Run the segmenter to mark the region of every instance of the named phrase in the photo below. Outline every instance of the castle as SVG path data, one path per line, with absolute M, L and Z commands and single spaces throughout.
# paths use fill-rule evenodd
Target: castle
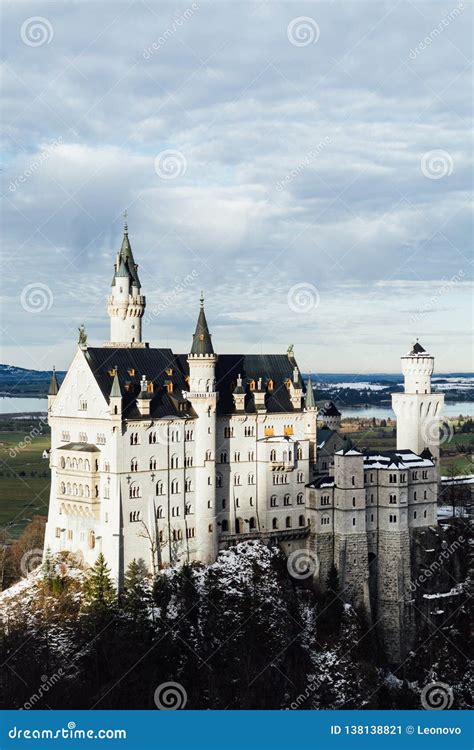
M 142 340 L 142 320 L 146 305 L 125 223 L 122 246 L 118 254 L 107 308 L 111 323 L 110 341 L 99 347 L 90 346 L 82 329 L 78 349 L 60 389 L 53 371 L 48 398 L 48 415 L 51 428 L 51 492 L 44 550 L 72 552 L 86 564 L 93 564 L 102 551 L 119 588 L 129 561 L 140 558 L 155 572 L 162 566 L 188 561 L 213 562 L 221 549 L 240 540 L 256 538 L 280 545 L 286 554 L 303 549 L 318 564 L 314 574 L 322 586 L 333 563 L 338 569 L 344 598 L 362 606 L 378 628 L 394 661 L 401 658 L 410 639 L 410 536 L 420 527 L 436 525 L 438 424 L 444 396 L 430 392 L 434 360 L 418 343 L 402 359 L 405 391 L 392 397 L 397 420 L 397 450 L 390 452 L 359 452 L 339 435 L 340 412 L 330 403 L 324 410 L 324 440 L 318 443 L 318 411 L 310 378 L 305 386 L 291 347 L 286 354 L 216 354 L 206 318 L 202 296 L 190 353 L 177 355 L 169 349 L 153 348 Z

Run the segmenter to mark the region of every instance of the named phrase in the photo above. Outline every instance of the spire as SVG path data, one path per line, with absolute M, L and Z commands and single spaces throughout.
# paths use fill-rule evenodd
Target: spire
M 214 353 L 212 343 L 204 310 L 204 299 L 203 292 L 201 292 L 200 303 L 200 309 L 195 333 L 193 336 L 193 341 L 191 351 L 191 355 L 213 355 Z
M 115 366 L 115 374 L 110 393 L 110 398 L 121 398 L 122 396 L 120 385 L 118 377 L 118 366 Z
M 132 249 L 130 243 L 128 232 L 127 211 L 124 211 L 124 233 L 121 248 L 117 260 L 114 277 L 112 284 L 113 287 L 116 277 L 129 277 L 132 284 L 140 289 L 141 285 L 139 279 L 137 271 L 138 267 L 134 260 Z
M 316 403 L 315 403 L 313 387 L 311 375 L 309 375 L 306 388 L 305 401 L 305 405 L 306 409 L 312 409 L 316 408 Z
M 48 396 L 56 396 L 58 393 L 59 388 L 56 375 L 55 367 L 53 365 L 53 368 L 50 383 L 48 392 Z

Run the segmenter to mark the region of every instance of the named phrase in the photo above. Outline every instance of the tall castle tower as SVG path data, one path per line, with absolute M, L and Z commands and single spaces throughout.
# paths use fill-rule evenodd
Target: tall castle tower
M 429 449 L 435 458 L 439 458 L 439 421 L 444 403 L 444 395 L 431 392 L 431 378 L 434 368 L 434 357 L 428 353 L 417 341 L 410 352 L 401 358 L 404 381 L 404 393 L 392 395 L 392 406 L 397 418 L 397 449 L 408 449 L 419 455 L 425 448 Z
M 307 382 L 305 398 L 305 435 L 309 441 L 309 455 L 311 468 L 312 470 L 316 462 L 317 440 L 317 418 L 318 412 L 314 396 L 312 380 L 310 375 Z
M 198 417 L 195 423 L 195 495 L 196 499 L 195 512 L 196 544 L 196 558 L 203 563 L 211 563 L 217 558 L 217 523 L 216 494 L 215 488 L 216 476 L 215 462 L 216 458 L 216 431 L 217 423 L 216 414 L 217 398 L 215 369 L 217 360 L 213 347 L 204 310 L 204 299 L 201 293 L 199 314 L 190 354 L 187 359 L 189 367 L 189 390 L 188 397 Z
M 143 348 L 147 346 L 142 340 L 142 319 L 145 309 L 146 301 L 144 296 L 140 294 L 141 285 L 138 275 L 138 267 L 134 259 L 128 235 L 128 225 L 125 221 L 124 228 L 124 234 L 121 249 L 117 256 L 114 276 L 112 282 L 112 292 L 107 301 L 107 307 L 111 322 L 111 330 L 110 341 L 104 345 L 108 347 L 136 347 Z

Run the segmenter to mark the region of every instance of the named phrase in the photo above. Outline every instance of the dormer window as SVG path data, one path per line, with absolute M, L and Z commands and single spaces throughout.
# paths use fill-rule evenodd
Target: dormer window
M 271 379 L 269 379 L 267 385 L 268 390 L 271 391 L 274 389 L 274 381 Z
M 83 398 L 80 398 L 79 403 L 79 410 L 84 411 L 88 410 L 87 409 L 87 400 Z
M 166 389 L 168 393 L 173 393 L 173 383 L 170 381 L 169 380 L 166 384 Z
M 136 373 L 135 369 L 133 368 L 131 368 L 127 370 L 127 372 L 130 377 L 134 377 Z
M 167 368 L 166 371 L 166 375 L 170 377 L 173 375 L 173 371 L 172 368 Z
M 256 387 L 256 385 L 255 380 L 251 380 L 249 384 L 249 387 L 250 391 L 254 391 Z

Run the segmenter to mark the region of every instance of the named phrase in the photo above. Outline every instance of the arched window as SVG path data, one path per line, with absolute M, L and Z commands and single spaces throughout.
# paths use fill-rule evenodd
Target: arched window
M 178 457 L 175 453 L 171 458 L 171 468 L 178 468 L 179 460 L 178 461 Z
M 254 529 L 256 528 L 256 522 L 254 517 L 251 517 L 249 520 L 249 529 L 253 530 Z
M 352 476 L 351 479 L 351 483 L 354 487 L 355 483 L 355 476 Z
M 157 462 L 155 457 L 151 456 L 153 457 L 150 458 L 149 465 L 150 470 L 156 470 L 157 466 Z
M 130 468 L 131 472 L 135 472 L 138 471 L 138 460 L 135 458 L 134 457 L 131 461 Z
M 289 506 L 291 503 L 291 498 L 289 494 L 286 494 L 284 497 L 284 506 Z
M 240 479 L 240 475 L 236 474 L 234 476 L 234 485 L 239 486 L 241 482 Z
M 130 486 L 129 491 L 129 497 L 132 498 L 137 498 L 141 496 L 140 487 L 136 483 L 132 483 Z
M 278 527 L 278 520 L 277 518 L 273 518 L 272 521 L 272 529 L 277 529 Z
M 158 506 L 156 513 L 158 519 L 162 519 L 164 517 L 163 506 Z
M 220 473 L 216 473 L 216 486 L 217 488 L 221 488 L 222 486 L 223 479 L 221 474 Z
M 285 522 L 286 529 L 287 528 L 291 528 L 291 517 L 289 516 L 287 516 Z
M 179 483 L 177 479 L 173 479 L 171 485 L 171 494 L 177 494 L 179 491 Z
M 61 494 L 65 494 L 66 488 L 66 486 L 64 482 L 61 482 L 60 484 L 60 488 Z
M 270 460 L 272 461 L 276 461 L 276 450 L 274 449 L 273 448 L 270 452 Z
M 191 478 L 187 477 L 185 480 L 185 491 L 187 492 L 191 492 L 192 490 L 192 482 Z
M 88 459 L 85 459 L 84 464 L 85 471 L 90 471 L 90 463 Z
M 276 495 L 272 495 L 270 499 L 270 507 L 276 507 L 277 505 L 277 497 Z
M 304 504 L 304 497 L 303 493 L 299 493 L 297 496 L 297 504 L 300 505 Z
M 72 464 L 72 468 L 75 469 L 77 469 L 77 459 L 75 458 L 73 458 Z
M 92 529 L 91 531 L 90 529 L 88 539 L 88 543 L 89 549 L 94 549 L 95 547 L 95 533 Z
M 77 484 L 73 484 L 73 493 L 76 497 L 78 495 L 78 491 Z
M 162 481 L 161 480 L 156 483 L 156 494 L 159 495 L 163 495 L 164 493 L 164 486 Z
M 299 518 L 299 526 L 305 526 L 305 517 L 302 515 L 300 515 Z
M 185 507 L 185 514 L 186 516 L 191 514 L 191 509 L 192 511 L 191 504 L 186 504 Z
M 86 497 L 90 497 L 90 489 L 88 485 L 86 485 L 85 488 L 85 495 Z
M 303 458 L 303 451 L 301 447 L 298 447 L 297 452 L 297 458 L 298 460 L 302 460 Z
M 250 473 L 248 476 L 248 484 L 250 485 L 254 485 L 255 483 L 255 478 L 253 473 Z
M 84 493 L 83 492 L 83 486 L 81 485 L 79 485 L 79 496 L 81 496 L 82 497 Z
M 205 460 L 207 461 L 211 461 L 212 459 L 212 454 L 211 450 L 207 450 L 205 456 Z
M 84 465 L 83 463 L 83 459 L 81 458 L 79 458 L 78 463 L 78 468 L 79 470 L 83 470 Z
M 222 452 L 220 455 L 220 462 L 223 463 L 227 463 L 227 454 L 226 452 Z
M 223 520 L 222 523 L 221 528 L 223 532 L 227 532 L 228 530 L 228 522 L 227 520 Z

